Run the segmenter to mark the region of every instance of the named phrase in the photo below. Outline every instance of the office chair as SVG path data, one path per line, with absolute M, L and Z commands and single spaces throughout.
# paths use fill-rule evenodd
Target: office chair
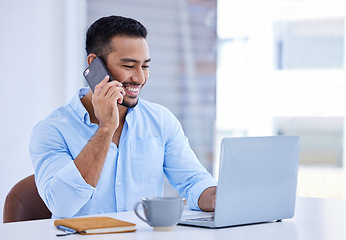
M 30 175 L 17 183 L 10 191 L 7 196 L 5 201 L 3 215 L 3 223 L 22 221 L 45 219 L 51 218 L 51 213 L 48 209 L 38 193 L 35 183 L 34 175 Z

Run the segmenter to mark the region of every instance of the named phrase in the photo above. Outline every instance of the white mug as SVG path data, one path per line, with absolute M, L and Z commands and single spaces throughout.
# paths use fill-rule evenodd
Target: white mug
M 137 202 L 134 206 L 134 210 L 136 215 L 143 221 L 152 226 L 154 230 L 162 231 L 173 230 L 174 226 L 178 223 L 182 215 L 184 207 L 184 203 L 185 199 L 180 197 L 154 197 L 152 198 L 142 198 L 142 201 Z M 145 218 L 140 215 L 138 211 L 138 206 L 142 204 Z

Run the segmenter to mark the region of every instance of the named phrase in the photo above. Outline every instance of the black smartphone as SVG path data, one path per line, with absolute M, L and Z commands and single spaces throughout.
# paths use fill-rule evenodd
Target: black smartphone
M 101 58 L 97 57 L 91 62 L 91 64 L 84 70 L 83 74 L 91 89 L 94 93 L 95 86 L 101 82 L 107 75 L 110 77 L 109 81 L 113 81 L 113 80 Z

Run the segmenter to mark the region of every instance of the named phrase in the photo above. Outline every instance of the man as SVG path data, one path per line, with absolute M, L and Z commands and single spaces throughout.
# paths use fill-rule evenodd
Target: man
M 30 152 L 35 170 L 36 182 L 40 195 L 52 213 L 54 217 L 70 217 L 82 215 L 133 210 L 133 204 L 142 197 L 162 196 L 163 172 L 169 181 L 179 192 L 181 196 L 187 198 L 189 208 L 213 211 L 215 203 L 216 183 L 209 173 L 203 168 L 192 151 L 177 119 L 164 107 L 138 98 L 139 94 L 149 77 L 149 64 L 151 59 L 146 39 L 147 32 L 144 26 L 136 20 L 117 16 L 100 18 L 88 28 L 86 43 L 88 65 L 98 56 L 103 60 L 114 81 L 108 82 L 108 76 L 95 87 L 94 93 L 88 88 L 82 88 L 69 104 L 58 109 L 34 127 L 30 144 Z

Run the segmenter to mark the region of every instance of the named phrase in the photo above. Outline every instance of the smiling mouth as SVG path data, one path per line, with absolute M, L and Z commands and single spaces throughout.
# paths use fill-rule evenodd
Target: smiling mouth
M 125 86 L 125 89 L 131 92 L 137 92 L 141 89 L 139 87 L 135 87 Z

